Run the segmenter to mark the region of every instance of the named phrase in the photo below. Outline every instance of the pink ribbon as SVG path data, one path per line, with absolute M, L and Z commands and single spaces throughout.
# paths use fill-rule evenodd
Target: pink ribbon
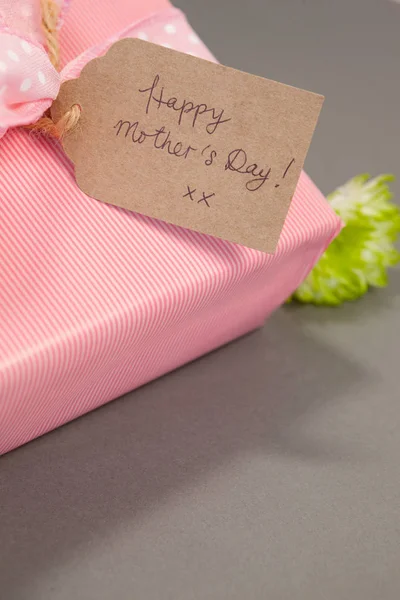
M 44 47 L 40 21 L 41 17 L 39 0 L 0 0 L 0 139 L 9 128 L 36 122 L 50 106 L 58 94 L 61 81 L 60 76 L 52 65 Z M 69 3 L 65 0 L 59 0 L 61 11 L 60 25 L 65 11 Z

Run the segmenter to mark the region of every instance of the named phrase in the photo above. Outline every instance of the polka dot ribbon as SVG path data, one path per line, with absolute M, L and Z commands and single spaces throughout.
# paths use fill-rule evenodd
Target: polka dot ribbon
M 103 54 L 117 40 L 126 37 L 136 37 L 209 60 L 215 60 L 190 27 L 181 11 L 173 8 L 158 12 L 143 20 L 127 27 L 116 35 L 97 46 L 89 48 L 66 65 L 61 73 L 57 73 L 50 61 L 44 47 L 43 33 L 41 29 L 39 0 L 0 0 L 0 139 L 9 128 L 36 123 L 57 97 L 61 82 L 78 77 L 83 66 L 92 59 Z M 58 0 L 61 9 L 60 16 L 61 22 L 70 0 Z
M 9 128 L 32 123 L 39 119 L 44 112 L 49 108 L 56 97 L 60 87 L 60 76 L 52 65 L 44 48 L 40 20 L 40 8 L 37 0 L 0 0 L 0 139 Z M 68 3 L 60 1 L 60 7 L 63 11 Z

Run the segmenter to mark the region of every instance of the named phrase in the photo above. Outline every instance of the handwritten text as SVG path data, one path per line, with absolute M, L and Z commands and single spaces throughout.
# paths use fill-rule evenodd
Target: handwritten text
M 184 99 L 180 101 L 174 96 L 169 98 L 165 96 L 164 86 L 161 87 L 157 97 L 156 92 L 160 79 L 159 75 L 156 75 L 150 87 L 138 90 L 141 93 L 147 94 L 146 114 L 149 114 L 151 103 L 155 103 L 158 111 L 162 105 L 177 112 L 178 116 L 178 124 L 181 125 L 185 114 L 190 116 L 191 127 L 195 127 L 198 117 L 205 115 L 209 120 L 206 126 L 206 130 L 210 135 L 214 133 L 219 125 L 227 122 L 231 120 L 230 118 L 223 118 L 224 114 L 224 109 L 218 109 L 208 106 L 204 103 L 195 104 L 194 101 Z

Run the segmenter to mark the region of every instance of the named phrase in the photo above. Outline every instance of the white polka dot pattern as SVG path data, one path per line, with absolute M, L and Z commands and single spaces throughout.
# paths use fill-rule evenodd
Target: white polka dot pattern
M 195 44 L 199 44 L 199 39 L 194 33 L 190 33 L 188 37 L 190 43 Z
M 164 26 L 164 31 L 168 34 L 175 34 L 177 30 L 175 25 L 171 23 L 169 23 Z
M 52 101 L 57 95 L 61 79 L 52 66 L 46 52 L 41 48 L 16 35 L 0 31 L 0 71 L 1 77 L 0 82 L 4 90 L 0 102 L 0 138 L 4 135 L 8 128 L 30 123 L 36 121 L 50 105 Z
M 20 86 L 20 90 L 21 92 L 25 92 L 29 90 L 30 89 L 32 85 L 32 80 L 29 78 L 27 78 L 23 80 Z
M 17 53 L 12 50 L 8 50 L 7 53 L 8 58 L 14 62 L 19 62 L 20 60 L 20 59 Z
M 22 40 L 21 42 L 21 46 L 24 52 L 29 55 L 32 54 L 32 45 L 27 42 L 26 40 Z
M 142 23 L 139 28 L 136 26 L 126 32 L 126 37 L 137 37 L 140 39 L 161 45 L 167 48 L 171 48 L 188 54 L 209 60 L 215 60 L 209 51 L 200 40 L 189 25 L 180 12 L 175 10 L 170 12 L 167 22 L 163 19 L 155 19 L 149 22 L 145 29 Z

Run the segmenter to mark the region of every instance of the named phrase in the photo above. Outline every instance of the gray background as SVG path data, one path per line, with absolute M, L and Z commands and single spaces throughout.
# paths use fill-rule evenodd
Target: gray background
M 400 593 L 400 450 L 399 345 L 400 273 L 393 272 L 389 289 L 368 294 L 361 302 L 334 310 L 285 306 L 262 329 L 0 459 L 0 597 L 5 600 L 245 600 L 397 600 Z M 400 5 L 384 0 L 178 0 L 198 32 L 222 63 L 325 94 L 327 99 L 307 162 L 307 170 L 325 193 L 359 172 L 399 172 L 400 110 Z

